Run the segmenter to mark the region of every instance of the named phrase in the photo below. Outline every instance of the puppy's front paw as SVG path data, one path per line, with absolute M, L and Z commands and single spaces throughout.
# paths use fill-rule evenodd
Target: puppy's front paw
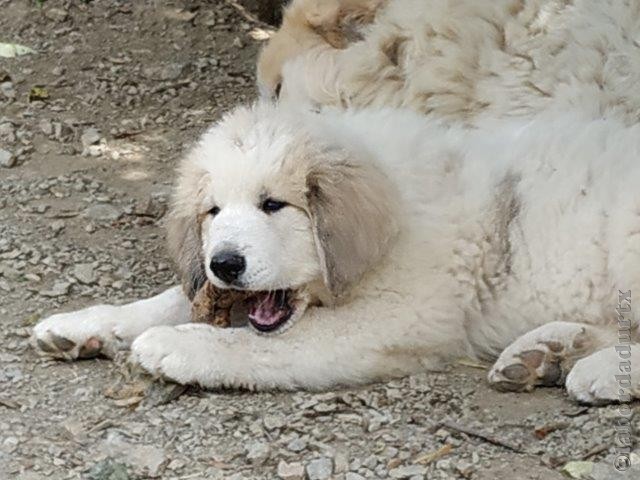
M 567 373 L 577 359 L 593 350 L 595 339 L 588 326 L 575 323 L 563 322 L 553 322 L 542 326 L 520 337 L 505 349 L 489 372 L 488 379 L 491 385 L 498 390 L 505 391 L 519 391 L 530 390 L 538 385 L 549 386 L 562 385 Z
M 32 344 L 39 352 L 52 357 L 69 360 L 81 358 L 92 358 L 101 354 L 111 357 L 122 347 L 116 328 L 117 307 L 101 305 L 74 312 L 54 315 L 43 320 L 34 327 L 32 338 Z
M 622 346 L 618 352 L 615 347 L 609 347 L 596 352 L 589 356 L 578 361 L 567 377 L 565 385 L 568 393 L 574 400 L 586 404 L 599 405 L 616 402 L 629 402 L 634 399 L 640 398 L 640 345 L 631 345 L 628 350 Z
M 181 384 L 194 384 L 209 387 L 215 386 L 214 378 L 217 367 L 214 351 L 215 347 L 214 330 L 211 326 L 202 324 L 186 324 L 175 327 L 165 326 L 151 328 L 136 338 L 131 347 L 131 361 L 140 366 L 151 375 Z

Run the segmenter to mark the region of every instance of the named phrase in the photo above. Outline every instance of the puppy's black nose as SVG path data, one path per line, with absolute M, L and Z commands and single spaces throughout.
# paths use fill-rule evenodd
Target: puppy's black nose
M 212 272 L 219 278 L 227 283 L 231 283 L 236 280 L 244 271 L 246 267 L 246 263 L 244 257 L 233 252 L 222 252 L 213 256 L 210 265 Z

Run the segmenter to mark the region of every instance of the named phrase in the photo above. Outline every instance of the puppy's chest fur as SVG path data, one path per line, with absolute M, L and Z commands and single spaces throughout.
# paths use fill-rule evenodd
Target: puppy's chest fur
M 524 242 L 520 225 L 520 218 L 522 206 L 522 200 L 518 192 L 519 174 L 508 172 L 497 184 L 494 193 L 488 195 L 485 205 L 476 211 L 477 218 L 470 221 L 464 221 L 459 235 L 453 244 L 450 272 L 460 287 L 455 296 L 463 302 L 465 310 L 486 315 L 493 309 L 493 305 L 505 295 L 511 282 L 514 278 L 514 265 L 516 255 L 521 255 Z

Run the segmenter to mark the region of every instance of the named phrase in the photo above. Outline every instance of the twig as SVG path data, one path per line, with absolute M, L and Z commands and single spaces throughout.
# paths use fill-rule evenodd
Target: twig
M 235 0 L 225 0 L 225 3 L 235 9 L 244 19 L 261 27 L 269 30 L 273 30 L 273 26 L 267 23 L 262 21 L 248 11 L 245 7 L 240 4 Z
M 609 450 L 610 447 L 611 446 L 605 443 L 603 444 L 597 445 L 588 451 L 582 456 L 582 460 L 587 460 L 599 454 Z
M 494 445 L 503 447 L 516 453 L 525 454 L 526 452 L 518 446 L 504 440 L 502 440 L 491 435 L 471 428 L 460 425 L 450 421 L 441 422 L 442 427 L 472 436 L 483 440 Z

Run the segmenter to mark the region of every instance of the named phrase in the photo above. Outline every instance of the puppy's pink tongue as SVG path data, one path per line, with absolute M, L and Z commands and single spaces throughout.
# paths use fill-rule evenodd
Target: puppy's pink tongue
M 279 298 L 285 293 L 275 292 L 270 292 L 270 293 L 260 295 L 250 309 L 248 314 L 251 320 L 256 324 L 267 327 L 275 325 L 287 315 L 287 309 L 282 307 L 284 307 L 282 298 Z

